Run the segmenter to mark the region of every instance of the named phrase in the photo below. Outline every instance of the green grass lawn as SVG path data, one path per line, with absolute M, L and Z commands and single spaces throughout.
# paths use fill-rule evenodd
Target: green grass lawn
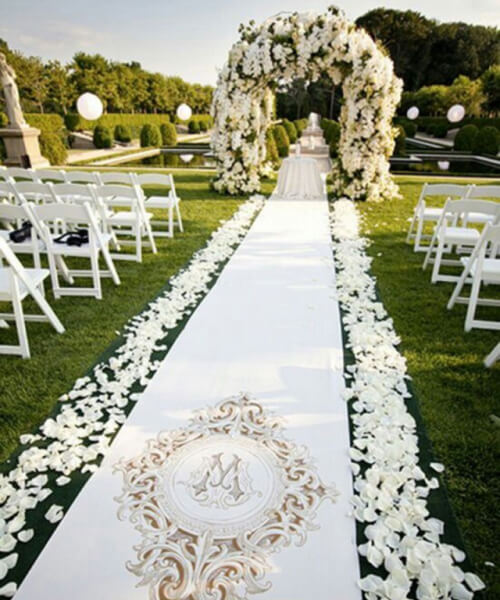
M 490 420 L 491 413 L 500 416 L 500 363 L 492 369 L 486 369 L 481 362 L 499 340 L 498 332 L 479 330 L 464 333 L 465 305 L 457 305 L 451 312 L 445 308 L 454 284 L 441 283 L 432 285 L 430 281 L 430 266 L 425 272 L 421 269 L 424 253 L 415 253 L 405 242 L 408 219 L 417 200 L 423 180 L 400 177 L 398 181 L 404 199 L 374 204 L 360 204 L 364 220 L 364 231 L 373 243 L 367 252 L 374 257 L 372 271 L 377 278 L 381 297 L 402 339 L 402 350 L 407 360 L 428 433 L 438 457 L 446 466 L 445 477 L 451 501 L 476 568 L 490 585 L 489 598 L 500 598 L 498 567 L 488 567 L 483 563 L 490 561 L 500 565 L 499 542 L 500 529 L 498 520 L 500 428 Z M 500 309 L 484 308 L 482 314 L 487 318 L 500 318 Z M 497 290 L 491 289 L 489 294 L 498 296 Z
M 492 585 L 498 569 L 485 566 L 485 560 L 500 564 L 498 549 L 498 481 L 497 474 L 500 429 L 489 420 L 492 413 L 500 414 L 500 364 L 489 371 L 483 367 L 482 360 L 498 341 L 498 333 L 474 330 L 466 335 L 463 330 L 465 306 L 457 306 L 452 312 L 445 309 L 452 288 L 450 284 L 430 285 L 430 271 L 421 271 L 423 254 L 414 254 L 405 241 L 407 222 L 424 180 L 416 177 L 398 177 L 404 198 L 377 204 L 358 204 L 365 218 L 365 229 L 373 243 L 368 251 L 374 258 L 373 271 L 377 278 L 382 299 L 402 339 L 402 347 L 419 398 L 424 419 L 437 456 L 446 466 L 445 476 L 453 506 L 478 572 Z M 209 185 L 212 174 L 208 172 L 175 171 L 175 178 L 182 205 L 185 233 L 159 242 L 159 255 L 153 256 L 146 250 L 143 265 L 129 262 L 117 262 L 122 285 L 116 289 L 110 280 L 104 280 L 104 300 L 66 297 L 55 302 L 49 292 L 48 297 L 68 331 L 59 337 L 47 324 L 29 324 L 28 330 L 33 359 L 26 361 L 14 357 L 0 356 L 2 371 L 0 382 L 0 460 L 4 460 L 16 447 L 19 435 L 30 431 L 45 419 L 61 394 L 71 388 L 74 381 L 91 367 L 116 336 L 115 332 L 157 294 L 170 277 L 202 246 L 219 223 L 233 214 L 242 199 L 222 197 L 211 191 Z M 266 194 L 272 190 L 274 180 L 267 180 L 262 188 Z M 491 598 L 500 596 L 498 588 L 491 592 Z M 0 330 L 2 340 L 6 338 L 5 330 Z

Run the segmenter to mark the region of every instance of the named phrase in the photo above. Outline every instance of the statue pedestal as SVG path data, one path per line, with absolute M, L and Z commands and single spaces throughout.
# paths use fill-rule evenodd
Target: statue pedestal
M 49 161 L 41 155 L 38 140 L 41 131 L 33 127 L 21 128 L 8 128 L 0 128 L 0 136 L 3 140 L 5 144 L 7 157 L 4 162 L 8 166 L 26 166 L 25 157 L 28 157 L 31 167 L 36 168 L 41 168 L 50 166 Z

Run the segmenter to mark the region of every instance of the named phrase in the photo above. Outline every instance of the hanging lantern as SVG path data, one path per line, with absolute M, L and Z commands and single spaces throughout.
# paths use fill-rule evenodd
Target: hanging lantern
M 439 161 L 438 164 L 439 169 L 445 171 L 449 169 L 450 163 L 449 161 Z
M 465 109 L 462 105 L 456 104 L 451 107 L 448 111 L 447 116 L 448 120 L 453 123 L 456 123 L 460 121 L 464 118 L 465 114 Z
M 177 117 L 182 121 L 186 121 L 190 119 L 192 115 L 192 110 L 187 104 L 183 103 L 178 106 L 176 113 Z
M 411 120 L 415 120 L 419 115 L 419 111 L 418 107 L 414 106 L 413 106 L 409 108 L 407 112 L 407 118 Z
M 187 164 L 188 163 L 193 159 L 194 155 L 192 154 L 181 154 L 180 157 L 183 162 Z
M 86 92 L 80 96 L 77 100 L 76 105 L 78 113 L 86 120 L 97 120 L 102 115 L 103 111 L 103 106 L 102 102 L 96 95 L 92 93 Z

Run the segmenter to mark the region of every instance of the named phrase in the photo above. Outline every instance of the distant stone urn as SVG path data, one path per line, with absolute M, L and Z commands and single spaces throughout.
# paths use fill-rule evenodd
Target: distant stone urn
M 7 127 L 0 129 L 0 136 L 4 141 L 7 154 L 5 164 L 9 166 L 40 167 L 49 166 L 49 162 L 41 155 L 38 140 L 40 133 L 38 129 L 32 127 L 25 121 L 20 101 L 19 93 L 16 81 L 16 75 L 14 70 L 7 62 L 5 55 L 0 52 L 0 79 L 3 91 L 8 122 Z

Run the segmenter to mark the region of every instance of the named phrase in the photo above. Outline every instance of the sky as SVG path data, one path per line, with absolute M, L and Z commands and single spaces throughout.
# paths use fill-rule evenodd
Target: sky
M 500 0 L 423 0 L 370 2 L 364 0 L 212 0 L 0 0 L 2 16 L 0 23 L 0 35 L 11 47 L 29 55 L 40 56 L 43 60 L 56 59 L 64 63 L 70 61 L 75 52 L 99 53 L 112 60 L 123 62 L 138 61 L 147 70 L 168 75 L 178 75 L 188 81 L 215 85 L 218 70 L 224 64 L 230 47 L 238 39 L 238 24 L 254 19 L 257 23 L 282 11 L 309 11 L 324 12 L 329 5 L 335 4 L 345 11 L 348 17 L 354 19 L 372 9 L 380 7 L 415 10 L 430 18 L 440 21 L 459 21 L 487 25 L 500 25 Z

